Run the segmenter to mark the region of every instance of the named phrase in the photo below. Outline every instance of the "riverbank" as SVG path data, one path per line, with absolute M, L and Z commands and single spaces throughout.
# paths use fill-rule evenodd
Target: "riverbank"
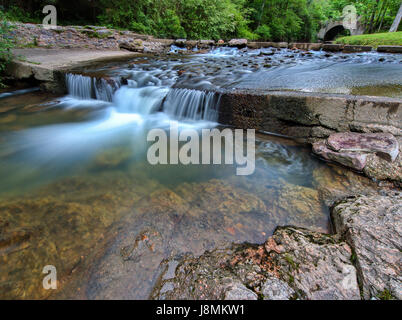
M 402 31 L 398 32 L 392 32 L 382 33 L 370 34 L 342 37 L 334 41 L 339 44 L 348 45 L 355 45 L 372 46 L 373 48 L 377 48 L 380 46 L 402 46 Z

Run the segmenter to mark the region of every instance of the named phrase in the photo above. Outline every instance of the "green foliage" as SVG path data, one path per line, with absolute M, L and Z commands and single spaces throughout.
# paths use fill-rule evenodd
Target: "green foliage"
M 253 30 L 259 35 L 261 40 L 286 41 L 293 41 L 297 40 L 310 41 L 314 39 L 316 34 L 320 27 L 321 22 L 325 20 L 323 5 L 326 5 L 325 1 L 309 0 L 249 0 L 247 4 L 255 10 L 251 20 L 253 21 L 250 25 Z
M 378 293 L 378 298 L 381 300 L 395 300 L 395 299 L 392 295 L 388 289 L 385 289 L 384 291 L 379 294 Z
M 270 27 L 264 24 L 258 27 L 255 32 L 259 37 L 259 39 L 266 41 L 271 39 L 272 35 L 271 36 L 271 31 Z
M 201 38 L 210 39 L 218 39 L 222 37 L 229 37 L 235 34 L 238 26 L 243 18 L 234 4 L 229 0 L 182 0 L 180 3 L 179 13 L 182 18 L 182 24 L 185 31 L 186 29 L 187 36 L 192 39 Z
M 129 29 L 136 32 L 169 38 L 208 39 L 227 39 L 236 37 L 268 41 L 314 41 L 317 33 L 323 23 L 330 19 L 341 19 L 343 8 L 351 4 L 355 6 L 358 14 L 370 33 L 389 29 L 399 8 L 400 0 L 97 0 L 2 0 L 8 20 L 40 23 L 44 16 L 42 12 L 44 5 L 51 4 L 57 7 L 59 24 L 101 25 L 118 29 Z
M 6 66 L 10 60 L 12 56 L 10 50 L 13 46 L 13 44 L 12 39 L 10 35 L 10 30 L 11 32 L 12 28 L 6 18 L 5 14 L 1 11 L 0 12 L 0 86 L 4 86 L 1 74 L 3 73 Z
M 380 45 L 395 45 L 402 46 L 402 31 L 399 32 L 370 34 L 366 35 L 343 37 L 336 40 L 336 43 L 354 45 L 367 45 L 372 46 L 376 48 Z
M 379 32 L 380 30 L 388 31 L 397 13 L 401 3 L 400 0 L 329 0 L 324 2 L 324 13 L 327 18 L 336 20 L 341 19 L 343 8 L 348 5 L 354 5 L 357 11 L 357 15 L 361 18 L 361 22 L 365 25 L 367 33 Z
M 232 37 L 241 32 L 245 33 L 249 32 L 246 19 L 248 10 L 244 9 L 244 0 L 159 0 L 161 1 L 147 0 L 130 1 L 124 0 L 101 0 L 100 2 L 106 7 L 103 13 L 98 16 L 100 23 L 129 29 L 137 32 L 150 34 L 162 37 L 167 37 L 197 39 L 201 38 L 208 39 L 216 39 Z
M 29 13 L 22 9 L 16 6 L 11 6 L 5 13 L 4 15 L 6 20 L 11 21 L 31 22 L 36 22 L 32 18 Z

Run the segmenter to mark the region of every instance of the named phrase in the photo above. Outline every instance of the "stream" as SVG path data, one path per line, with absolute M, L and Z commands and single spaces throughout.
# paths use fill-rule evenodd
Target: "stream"
M 214 91 L 247 88 L 263 90 L 289 90 L 354 94 L 366 94 L 402 97 L 402 55 L 385 55 L 374 53 L 345 55 L 283 50 L 244 50 L 221 48 L 207 53 L 190 55 L 173 53 L 162 57 L 140 56 L 127 62 L 110 63 L 83 70 L 78 70 L 66 75 L 67 96 L 58 96 L 33 90 L 23 90 L 17 94 L 0 94 L 0 299 L 80 298 L 85 299 L 147 299 L 168 258 L 190 253 L 198 256 L 209 250 L 227 247 L 233 243 L 263 243 L 278 226 L 292 225 L 326 233 L 332 232 L 328 208 L 323 201 L 328 188 L 343 190 L 359 185 L 375 188 L 373 183 L 358 174 L 337 166 L 327 164 L 312 156 L 310 148 L 285 138 L 264 134 L 256 134 L 256 170 L 251 176 L 236 176 L 236 165 L 150 165 L 147 160 L 147 133 L 154 128 L 167 130 L 173 121 L 180 130 L 190 129 L 225 128 L 218 122 L 219 94 Z M 58 289 L 53 292 L 42 288 L 43 269 L 47 264 L 57 267 Z

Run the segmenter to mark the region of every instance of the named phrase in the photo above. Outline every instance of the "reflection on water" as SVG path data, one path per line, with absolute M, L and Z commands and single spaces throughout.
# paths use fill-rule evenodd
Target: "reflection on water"
M 140 72 L 110 96 L 101 93 L 111 82 L 100 84 L 84 77 L 71 77 L 76 81 L 67 97 L 56 98 L 33 94 L 1 99 L 0 145 L 0 298 L 45 298 L 52 294 L 51 298 L 147 298 L 160 270 L 160 263 L 168 257 L 190 252 L 199 255 L 208 250 L 242 242 L 263 243 L 278 225 L 295 225 L 330 233 L 328 210 L 322 203 L 323 190 L 329 185 L 333 188 L 347 189 L 360 183 L 370 185 L 365 179 L 336 168 L 331 168 L 311 157 L 309 150 L 291 141 L 258 134 L 256 145 L 256 172 L 250 176 L 236 176 L 234 165 L 168 165 L 150 166 L 146 160 L 146 133 L 153 128 L 168 129 L 170 121 L 177 121 L 179 129 L 188 128 L 202 129 L 218 126 L 213 122 L 220 99 L 200 91 L 172 89 L 168 83 L 152 81 L 154 74 L 145 79 L 144 73 Z M 55 293 L 42 290 L 42 268 L 47 265 L 55 265 L 58 271 L 59 289 Z

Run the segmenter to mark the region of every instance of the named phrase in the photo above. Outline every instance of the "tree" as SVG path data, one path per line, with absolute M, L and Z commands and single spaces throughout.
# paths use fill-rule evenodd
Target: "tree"
M 4 70 L 11 59 L 12 55 L 11 51 L 9 50 L 13 47 L 13 43 L 10 34 L 11 29 L 12 31 L 12 27 L 6 19 L 6 18 L 4 14 L 0 9 L 0 87 L 4 86 L 2 79 L 1 74 Z
M 402 16 L 402 1 L 399 10 L 391 27 L 389 31 L 390 32 L 396 32 L 398 29 Z

